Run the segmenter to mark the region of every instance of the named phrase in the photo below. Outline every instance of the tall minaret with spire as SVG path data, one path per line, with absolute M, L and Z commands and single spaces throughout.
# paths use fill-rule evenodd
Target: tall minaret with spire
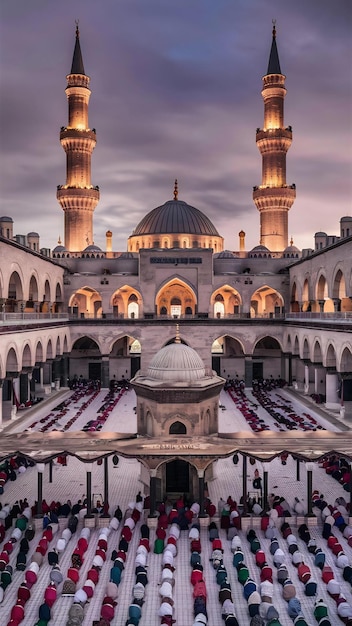
M 264 124 L 263 129 L 257 129 L 256 142 L 262 157 L 262 181 L 260 186 L 254 187 L 253 198 L 256 206 L 260 213 L 260 244 L 264 245 L 271 251 L 282 251 L 288 246 L 288 212 L 292 205 L 296 196 L 295 185 L 286 185 L 286 154 L 292 142 L 292 127 L 284 127 L 284 99 L 286 94 L 285 83 L 285 76 L 281 72 L 276 40 L 276 31 L 275 20 L 273 20 L 272 42 L 267 73 L 263 78 L 263 88 L 261 93 L 264 101 Z
M 61 128 L 60 137 L 61 144 L 66 154 L 66 184 L 57 186 L 57 198 L 65 214 L 65 247 L 70 251 L 81 251 L 93 242 L 93 212 L 99 200 L 99 188 L 92 185 L 91 180 L 91 156 L 96 143 L 96 134 L 95 129 L 90 129 L 88 122 L 88 105 L 91 92 L 89 88 L 90 78 L 85 74 L 80 44 L 78 22 L 76 22 L 76 36 L 71 71 L 66 77 L 67 81 L 66 93 L 68 100 L 68 126 Z

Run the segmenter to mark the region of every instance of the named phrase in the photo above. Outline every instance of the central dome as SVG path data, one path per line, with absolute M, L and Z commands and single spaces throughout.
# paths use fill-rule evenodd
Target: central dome
M 185 344 L 179 343 L 174 343 L 166 346 L 159 350 L 152 360 L 147 371 L 147 378 L 171 383 L 180 382 L 191 382 L 205 378 L 205 369 L 202 360 L 195 350 Z
M 174 199 L 166 202 L 166 203 L 154 209 L 145 216 L 137 226 L 133 232 L 133 236 L 139 235 L 156 234 L 181 234 L 204 235 L 219 237 L 219 234 L 210 220 L 199 210 L 183 201 Z

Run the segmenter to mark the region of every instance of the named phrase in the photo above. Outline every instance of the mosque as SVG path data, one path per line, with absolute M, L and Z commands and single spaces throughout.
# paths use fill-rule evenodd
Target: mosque
M 219 392 L 230 379 L 243 380 L 244 388 L 251 388 L 254 380 L 273 378 L 287 381 L 288 387 L 308 396 L 316 394 L 328 409 L 343 414 L 352 397 L 352 216 L 341 217 L 339 236 L 316 233 L 314 248 L 301 250 L 288 239 L 288 214 L 296 197 L 296 186 L 286 182 L 286 155 L 292 141 L 292 128 L 284 123 L 285 77 L 281 71 L 274 26 L 267 72 L 263 78 L 264 124 L 256 132 L 256 142 L 262 158 L 262 180 L 253 190 L 253 200 L 260 216 L 260 236 L 258 246 L 246 251 L 245 232 L 240 230 L 238 250 L 224 250 L 223 237 L 205 214 L 180 198 L 177 180 L 170 199 L 149 212 L 131 232 L 125 252 L 113 251 L 112 232 L 108 229 L 104 251 L 92 241 L 94 211 L 99 203 L 100 189 L 91 182 L 91 160 L 96 141 L 96 130 L 89 127 L 90 78 L 85 72 L 77 26 L 71 71 L 67 76 L 68 123 L 60 130 L 60 141 L 66 155 L 66 182 L 57 188 L 57 199 L 64 213 L 64 241 L 51 250 L 42 247 L 38 233 L 32 232 L 26 236 L 14 235 L 12 217 L 0 217 L 0 422 L 3 428 L 16 417 L 18 406 L 25 406 L 40 394 L 45 398 L 67 386 L 68 379 L 81 378 L 100 381 L 103 388 L 109 388 L 113 381 L 130 381 L 137 395 L 138 444 L 97 439 L 94 458 L 115 453 L 140 458 L 150 472 L 153 498 L 158 480 L 162 490 L 202 492 L 205 473 L 214 459 L 240 451 L 269 457 L 287 449 L 307 459 L 335 449 L 348 453 L 351 446 L 345 440 L 327 439 L 297 441 L 293 435 L 283 441 L 277 433 L 268 440 L 266 449 L 264 439 L 223 439 L 218 433 Z M 78 442 L 66 434 L 42 445 L 52 455 L 64 449 L 74 453 Z M 34 454 L 40 447 L 29 433 L 22 433 L 21 446 Z M 7 439 L 0 449 L 4 457 L 17 442 Z M 182 462 L 182 485 L 174 481 L 176 465 Z M 81 432 L 80 449 L 84 449 L 84 436 Z

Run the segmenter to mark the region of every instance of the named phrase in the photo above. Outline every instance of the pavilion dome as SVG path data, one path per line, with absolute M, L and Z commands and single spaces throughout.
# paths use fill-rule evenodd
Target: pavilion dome
M 181 382 L 188 383 L 200 380 L 205 378 L 205 368 L 202 360 L 196 351 L 191 347 L 181 343 L 172 343 L 162 348 L 156 353 L 151 362 L 147 371 L 147 378 L 160 381 L 171 383 Z

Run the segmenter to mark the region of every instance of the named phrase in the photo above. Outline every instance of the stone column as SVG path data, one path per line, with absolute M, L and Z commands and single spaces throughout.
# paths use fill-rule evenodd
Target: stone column
M 308 504 L 307 512 L 307 516 L 310 517 L 314 517 L 313 511 L 312 508 L 312 476 L 314 464 L 315 463 L 309 462 L 307 464 L 306 462 L 307 474 L 307 506 Z
M 155 469 L 151 469 L 150 472 L 150 510 L 149 517 L 156 517 L 156 488 L 157 474 L 157 470 Z
M 92 463 L 87 463 L 85 464 L 86 472 L 86 488 L 87 510 L 87 517 L 90 517 L 92 514 L 91 510 L 92 508 Z
M 60 364 L 60 383 L 61 387 L 67 387 L 68 385 L 69 369 L 69 357 L 67 353 L 63 353 Z
M 244 454 L 243 457 L 243 466 L 242 487 L 243 509 L 243 516 L 245 517 L 248 515 L 247 510 L 247 494 L 248 496 L 247 489 L 247 458 Z
M 3 385 L 4 379 L 0 379 L 0 430 L 2 430 L 3 416 Z
M 204 506 L 204 471 L 203 469 L 199 470 L 200 469 L 197 470 L 198 476 L 198 482 L 199 498 L 200 512 L 199 517 L 205 517 Z
M 337 408 L 340 404 L 340 400 L 338 396 L 338 390 L 339 384 L 338 377 L 336 372 L 331 372 L 327 371 L 326 374 L 326 404 L 327 408 Z
M 324 369 L 321 364 L 316 364 L 314 368 L 314 391 L 316 394 L 320 394 L 325 395 L 325 383 L 324 385 L 325 378 L 325 374 Z
M 102 357 L 101 370 L 101 387 L 104 388 L 109 388 L 109 382 L 110 378 L 109 369 L 109 356 L 107 355 L 103 355 Z
M 104 462 L 104 504 L 108 503 L 109 501 L 109 488 L 108 479 L 109 475 L 108 470 L 108 457 L 104 457 L 103 464 Z
M 268 508 L 268 471 L 264 469 L 263 478 L 263 497 L 262 506 L 265 512 Z
M 252 387 L 253 375 L 253 370 L 252 357 L 246 356 L 245 359 L 245 374 L 244 372 L 245 380 L 245 386 L 246 388 L 250 388 Z
M 43 463 L 38 463 L 36 464 L 37 474 L 37 503 L 38 501 L 37 508 L 37 515 L 38 517 L 42 517 L 43 513 L 42 507 L 43 493 L 43 475 L 45 468 L 45 464 Z
M 304 391 L 305 395 L 308 395 L 309 393 L 309 366 L 306 362 L 305 364 L 304 377 Z
M 319 307 L 320 313 L 323 313 L 324 312 L 324 308 L 325 300 L 318 300 Z
M 341 299 L 337 298 L 333 298 L 334 310 L 334 312 L 338 312 L 341 311 Z
M 13 388 L 12 393 L 12 400 L 11 415 L 11 419 L 15 419 L 17 414 L 17 409 L 16 398 L 19 403 L 19 380 L 18 373 L 16 373 L 14 377 L 12 379 L 12 384 Z
M 52 368 L 52 380 L 55 384 L 55 389 L 58 390 L 60 389 L 60 362 L 58 358 L 53 359 Z

